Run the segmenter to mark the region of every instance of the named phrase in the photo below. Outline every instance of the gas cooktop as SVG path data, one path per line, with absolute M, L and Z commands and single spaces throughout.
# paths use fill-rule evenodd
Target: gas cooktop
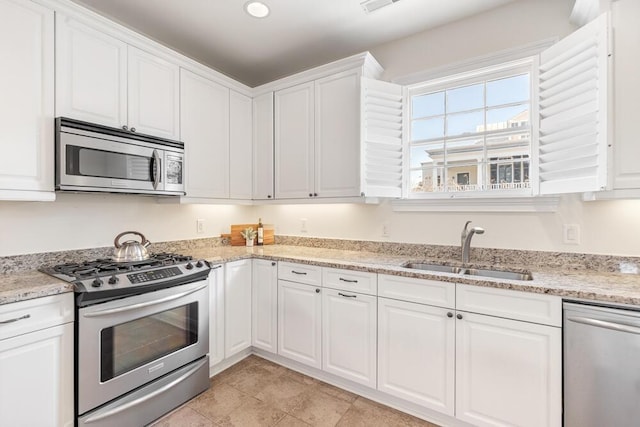
M 147 292 L 188 283 L 206 278 L 211 267 L 207 261 L 201 260 L 194 260 L 191 256 L 169 253 L 159 253 L 151 255 L 149 259 L 135 262 L 116 262 L 110 259 L 100 259 L 62 264 L 41 268 L 40 271 L 65 281 L 73 283 L 77 294 L 86 294 L 76 300 L 80 306 L 80 301 L 98 300 Z

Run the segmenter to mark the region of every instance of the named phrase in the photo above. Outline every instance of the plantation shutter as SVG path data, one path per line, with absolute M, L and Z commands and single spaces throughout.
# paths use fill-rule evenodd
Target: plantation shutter
M 608 15 L 604 14 L 540 54 L 539 81 L 539 131 L 538 154 L 539 186 L 540 194 L 554 194 L 576 192 L 597 191 L 605 189 L 607 184 L 607 149 L 609 128 L 608 119 L 608 85 L 609 74 Z
M 403 169 L 403 86 L 362 77 L 362 106 L 363 110 L 362 149 L 362 156 L 363 162 L 362 187 L 365 197 L 402 197 Z

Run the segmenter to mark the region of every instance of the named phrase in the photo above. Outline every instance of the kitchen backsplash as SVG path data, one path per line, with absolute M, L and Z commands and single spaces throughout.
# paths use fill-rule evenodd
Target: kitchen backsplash
M 636 273 L 640 264 L 640 257 L 626 257 L 602 255 L 501 249 L 471 248 L 471 263 L 482 265 L 518 267 L 528 269 L 558 269 L 570 271 L 581 271 L 588 270 L 604 272 L 619 272 Z M 370 252 L 401 256 L 405 256 L 409 260 L 440 260 L 458 262 L 460 258 L 460 247 L 452 246 L 349 240 L 289 236 L 276 235 L 277 245 L 301 246 L 341 250 Z M 36 269 L 45 265 L 52 265 L 88 259 L 107 258 L 113 254 L 113 246 L 100 248 L 52 252 L 0 257 L 0 273 L 5 274 Z M 167 252 L 186 253 L 200 249 L 229 245 L 229 240 L 222 238 L 208 238 L 152 243 L 148 250 L 152 252 Z

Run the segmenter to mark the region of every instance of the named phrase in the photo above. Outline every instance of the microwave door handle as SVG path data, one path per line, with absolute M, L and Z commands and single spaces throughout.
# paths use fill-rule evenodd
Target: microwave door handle
M 161 173 L 161 160 L 157 150 L 154 149 L 152 155 L 152 161 L 151 165 L 153 184 L 153 188 L 156 190 L 160 181 Z

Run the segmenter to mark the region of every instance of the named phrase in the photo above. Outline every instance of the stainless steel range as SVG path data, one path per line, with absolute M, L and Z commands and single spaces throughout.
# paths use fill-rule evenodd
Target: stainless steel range
M 208 388 L 208 313 L 209 295 L 207 278 L 211 267 L 208 262 L 185 256 L 163 253 L 153 255 L 144 261 L 130 262 L 117 262 L 107 259 L 57 265 L 40 270 L 59 278 L 74 283 L 76 296 L 76 412 L 77 426 L 141 426 L 149 423 Z

